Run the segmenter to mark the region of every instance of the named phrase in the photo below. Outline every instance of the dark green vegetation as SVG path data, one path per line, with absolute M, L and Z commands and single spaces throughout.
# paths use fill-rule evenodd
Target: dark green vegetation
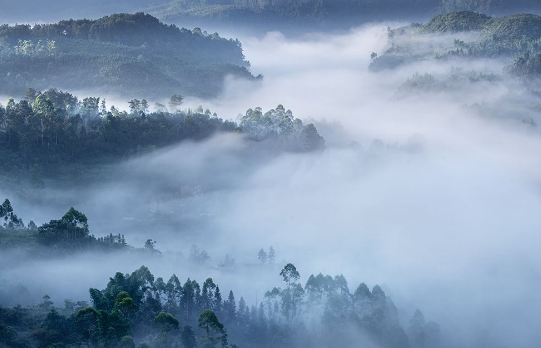
M 483 14 L 467 11 L 460 11 L 456 12 L 452 12 L 445 14 L 435 16 L 427 23 L 423 27 L 423 32 L 428 33 L 443 33 L 450 32 L 473 31 L 481 30 L 491 19 L 490 17 Z
M 455 92 L 460 91 L 467 85 L 486 83 L 490 84 L 500 82 L 504 79 L 501 76 L 493 74 L 481 73 L 474 71 L 464 71 L 459 69 L 455 69 L 443 80 L 437 78 L 433 75 L 427 73 L 423 74 L 416 73 L 403 84 L 398 89 L 395 95 L 398 99 L 403 98 L 422 92 L 436 93 L 445 92 Z
M 535 56 L 541 52 L 541 16 L 530 14 L 511 15 L 499 18 L 486 16 L 478 13 L 461 11 L 436 16 L 425 24 L 417 24 L 389 31 L 389 43 L 390 47 L 381 57 L 375 57 L 370 67 L 374 70 L 394 67 L 401 64 L 429 58 L 441 59 L 458 58 L 499 58 L 506 59 L 511 64 L 514 59 L 514 64 L 509 70 L 522 76 L 537 73 Z M 430 34 L 430 40 L 425 39 Z
M 7 198 L 0 207 L 0 250 L 9 251 L 20 250 L 33 257 L 50 255 L 54 249 L 54 256 L 87 250 L 104 251 L 127 249 L 136 250 L 127 245 L 123 235 L 110 235 L 98 238 L 91 234 L 86 216 L 72 207 L 59 220 L 53 220 L 38 227 L 32 220 L 26 226 L 22 219 L 18 218 L 9 200 Z M 154 248 L 146 247 L 142 250 L 153 252 Z
M 514 63 L 512 67 L 510 67 L 510 71 L 518 76 L 523 77 L 537 77 L 541 76 L 541 53 L 531 56 L 528 54 L 522 57 L 517 58 Z
M 21 97 L 28 86 L 40 89 L 56 86 L 66 89 L 89 90 L 100 90 L 100 92 L 132 98 L 141 95 L 156 98 L 162 98 L 178 93 L 202 97 L 216 96 L 221 90 L 224 78 L 228 75 L 250 79 L 254 79 L 248 69 L 249 63 L 245 60 L 240 41 L 222 38 L 216 33 L 210 35 L 198 29 L 192 31 L 161 23 L 158 19 L 143 13 L 110 15 L 97 20 L 68 20 L 53 24 L 31 26 L 26 25 L 0 26 L 0 93 Z
M 240 125 L 220 118 L 201 107 L 195 110 L 181 111 L 182 97 L 178 95 L 172 97 L 168 106 L 157 104 L 155 112 L 149 112 L 149 103 L 144 99 L 130 101 L 130 112 L 120 111 L 113 106 L 107 109 L 105 99 L 90 97 L 80 101 L 70 93 L 52 89 L 39 93 L 30 88 L 25 99 L 17 102 L 10 98 L 5 108 L 0 105 L 0 172 L 3 176 L 29 180 L 35 188 L 43 188 L 43 176 L 65 174 L 67 170 L 82 171 L 96 164 L 112 163 L 119 159 L 124 159 L 187 140 L 200 141 L 220 132 L 245 134 L 248 140 L 256 141 L 276 152 L 285 151 L 310 151 L 324 149 L 324 142 L 313 125 L 306 125 L 281 106 L 264 114 L 260 108 L 249 110 Z
M 104 290 L 90 289 L 91 305 L 84 301 L 65 300 L 63 307 L 55 307 L 49 296 L 45 295 L 41 304 L 28 307 L 0 308 L 0 347 L 173 347 L 193 348 L 198 347 L 352 347 L 367 342 L 372 342 L 383 348 L 438 347 L 440 339 L 439 326 L 432 322 L 426 322 L 421 312 L 416 311 L 412 318 L 402 325 L 396 307 L 380 286 L 375 286 L 371 291 L 363 282 L 352 295 L 344 276 L 312 275 L 303 287 L 300 283 L 300 275 L 294 265 L 288 263 L 280 273 L 285 287 L 269 290 L 258 306 L 249 306 L 243 298 L 237 299 L 232 291 L 223 294 L 211 277 L 201 284 L 189 278 L 183 284 L 175 274 L 168 280 L 157 278 L 144 266 L 130 274 L 115 273 Z

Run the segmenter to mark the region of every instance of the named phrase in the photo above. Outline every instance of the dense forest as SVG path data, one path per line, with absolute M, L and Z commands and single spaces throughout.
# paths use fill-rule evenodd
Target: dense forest
M 418 310 L 403 325 L 396 307 L 380 286 L 374 286 L 371 292 L 364 282 L 351 293 L 345 276 L 311 275 L 304 286 L 300 283 L 300 274 L 293 264 L 287 264 L 280 273 L 284 284 L 266 292 L 261 303 L 251 305 L 231 291 L 224 293 L 211 277 L 201 284 L 189 278 L 184 283 L 174 274 L 167 280 L 155 277 L 145 265 L 130 274 L 115 273 L 104 290 L 89 289 L 91 302 L 66 300 L 63 306 L 55 306 L 48 295 L 44 295 L 42 304 L 27 307 L 0 308 L 0 345 L 12 347 L 182 347 L 186 348 L 209 347 L 356 347 L 362 342 L 386 348 L 437 347 L 440 342 L 440 328 L 436 323 L 425 321 L 423 314 Z
M 238 124 L 221 118 L 200 106 L 195 110 L 181 110 L 183 97 L 179 95 L 172 96 L 167 106 L 159 103 L 152 106 L 156 111 L 150 112 L 151 105 L 146 99 L 129 101 L 130 112 L 120 110 L 113 106 L 108 107 L 105 99 L 90 97 L 79 100 L 72 94 L 55 89 L 38 92 L 29 88 L 25 98 L 17 102 L 10 98 L 5 107 L 0 105 L 0 155 L 3 159 L 0 168 L 0 173 L 14 177 L 27 178 L 38 188 L 43 185 L 42 176 L 49 173 L 57 173 L 79 164 L 94 165 L 146 153 L 155 149 L 175 144 L 187 139 L 195 141 L 205 139 L 218 132 L 233 133 L 242 133 L 248 141 L 265 143 L 265 147 L 281 151 L 302 152 L 322 150 L 326 143 L 312 124 L 305 124 L 282 106 L 264 113 L 261 108 L 250 109 Z
M 95 20 L 66 20 L 51 24 L 0 26 L 0 93 L 21 97 L 28 86 L 43 89 L 53 86 L 74 90 L 99 90 L 110 95 L 133 97 L 139 95 L 161 98 L 178 93 L 191 96 L 208 97 L 217 95 L 221 90 L 225 76 L 230 75 L 241 78 L 254 79 L 248 69 L 250 64 L 245 60 L 241 44 L 238 40 L 221 38 L 217 33 L 209 34 L 198 29 L 188 30 L 161 23 L 158 19 L 144 13 L 111 15 Z
M 300 283 L 301 276 L 294 265 L 288 264 L 279 272 L 285 285 L 266 291 L 261 303 L 250 305 L 241 297 L 237 300 L 233 292 L 223 293 L 210 277 L 201 284 L 188 278 L 184 284 L 174 274 L 167 281 L 155 276 L 144 266 L 130 274 L 115 273 L 104 290 L 89 289 L 91 302 L 66 300 L 62 307 L 55 306 L 47 294 L 41 304 L 26 307 L 18 306 L 12 308 L 0 307 L 0 346 L 15 347 L 176 347 L 321 347 L 337 346 L 346 347 L 358 346 L 358 342 L 372 342 L 381 347 L 397 348 L 438 347 L 441 343 L 440 327 L 434 322 L 426 322 L 421 312 L 417 310 L 411 318 L 404 318 L 380 286 L 375 285 L 371 292 L 365 283 L 361 283 L 352 294 L 344 275 L 335 276 L 311 275 L 304 286 Z M 148 239 L 140 250 L 127 245 L 123 235 L 96 237 L 90 233 L 88 220 L 83 213 L 71 208 L 59 220 L 52 220 L 38 228 L 32 220 L 26 225 L 16 214 L 10 202 L 7 198 L 0 206 L 0 250 L 31 249 L 32 253 L 46 255 L 54 250 L 54 257 L 67 256 L 84 251 L 116 252 L 123 250 L 161 257 L 152 240 Z M 268 253 L 262 249 L 258 253 L 259 267 L 269 267 L 275 264 L 274 250 L 271 246 Z M 194 260 L 200 253 L 199 259 L 208 258 L 205 252 L 192 251 Z
M 541 16 L 530 14 L 523 14 L 500 17 L 490 17 L 479 13 L 464 11 L 458 11 L 435 16 L 425 24 L 415 24 L 405 27 L 389 30 L 388 38 L 389 44 L 385 52 L 379 56 L 374 53 L 371 69 L 376 71 L 395 67 L 402 64 L 409 63 L 425 59 L 433 59 L 442 60 L 456 58 L 503 58 L 510 62 L 506 70 L 520 76 L 535 76 L 539 70 L 537 55 L 541 52 Z

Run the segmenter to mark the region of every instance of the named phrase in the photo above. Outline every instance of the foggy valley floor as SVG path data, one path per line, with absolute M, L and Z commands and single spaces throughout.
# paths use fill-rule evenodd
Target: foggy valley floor
M 216 95 L 201 92 L 202 80 L 173 98 L 143 83 L 128 97 L 125 90 L 107 87 L 111 80 L 96 80 L 92 88 L 71 90 L 51 83 L 47 74 L 34 79 L 22 62 L 57 60 L 23 52 L 2 46 L 21 76 L 42 86 L 20 95 L 2 97 L 0 112 L 0 202 L 9 199 L 0 209 L 0 347 L 382 347 L 538 347 L 541 317 L 538 218 L 541 203 L 539 173 L 541 102 L 538 65 L 541 48 L 541 16 L 484 17 L 469 13 L 446 14 L 419 25 L 403 21 L 365 24 L 340 33 L 310 32 L 292 36 L 276 31 L 254 36 L 250 31 L 236 33 L 249 66 L 246 74 L 207 76 Z M 220 50 L 231 42 L 195 32 L 181 34 Z M 122 31 L 107 50 L 148 50 L 130 45 L 131 36 Z M 148 68 L 143 58 L 129 56 L 113 63 L 137 61 L 142 70 Z M 194 58 L 209 54 L 198 44 L 190 45 Z M 163 76 L 179 77 L 166 68 Z M 161 58 L 176 55 L 160 50 Z M 158 43 L 164 51 L 170 42 Z M 87 49 L 85 41 L 73 41 Z

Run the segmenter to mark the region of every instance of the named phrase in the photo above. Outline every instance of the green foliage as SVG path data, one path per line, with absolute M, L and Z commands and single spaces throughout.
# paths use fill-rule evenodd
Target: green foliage
M 17 229 L 24 228 L 24 224 L 22 219 L 18 218 L 14 212 L 11 203 L 8 199 L 4 199 L 6 200 L 0 206 L 0 224 L 3 219 L 3 227 L 7 229 Z
M 235 123 L 223 120 L 208 113 L 191 111 L 170 113 L 166 112 L 145 113 L 148 107 L 143 101 L 136 105 L 133 113 L 129 114 L 119 111 L 113 107 L 108 111 L 102 108 L 104 101 L 99 98 L 86 98 L 81 101 L 69 93 L 51 89 L 41 93 L 37 92 L 34 100 L 9 101 L 6 108 L 0 106 L 0 154 L 4 161 L 0 171 L 10 170 L 14 165 L 28 167 L 28 179 L 34 187 L 39 188 L 44 186 L 43 178 L 52 172 L 62 172 L 67 165 L 132 156 L 152 148 L 166 146 L 187 139 L 197 140 L 206 138 L 217 132 L 234 132 L 237 127 Z
M 296 268 L 293 264 L 289 263 L 281 270 L 280 275 L 283 279 L 288 285 L 294 284 L 296 282 L 300 279 L 300 275 Z
M 395 67 L 405 63 L 432 58 L 433 59 L 480 57 L 496 57 L 511 58 L 520 57 L 509 70 L 513 71 L 522 76 L 527 75 L 529 70 L 534 74 L 535 57 L 529 65 L 527 60 L 541 52 L 541 16 L 530 14 L 520 14 L 501 17 L 489 17 L 485 15 L 468 11 L 460 11 L 435 16 L 426 24 L 414 24 L 393 30 L 389 29 L 389 49 L 382 55 L 373 59 L 370 68 L 376 71 Z M 450 40 L 448 35 L 436 38 L 427 38 L 425 34 L 445 34 L 458 32 L 467 39 L 454 38 Z
M 223 324 L 219 320 L 214 312 L 209 309 L 203 311 L 199 317 L 198 322 L 199 327 L 206 332 L 204 347 L 214 347 L 221 342 L 222 346 L 225 347 L 227 346 L 227 333 Z
M 509 68 L 511 72 L 519 76 L 524 77 L 528 76 L 533 77 L 537 77 L 541 76 L 541 53 L 531 56 L 528 55 L 520 57 L 515 60 L 513 65 Z
M 53 24 L 31 26 L 0 26 L 0 63 L 1 93 L 22 96 L 29 85 L 41 89 L 60 84 L 68 88 L 81 89 L 97 88 L 109 92 L 121 92 L 130 98 L 139 94 L 160 98 L 177 93 L 202 97 L 216 96 L 221 90 L 224 77 L 228 75 L 253 79 L 248 69 L 249 63 L 245 61 L 240 42 L 236 40 L 226 40 L 215 34 L 211 35 L 195 30 L 180 29 L 175 26 L 163 24 L 149 14 L 137 13 L 133 14 L 117 14 L 94 20 L 68 20 Z
M 172 314 L 163 312 L 161 312 L 154 318 L 154 323 L 159 327 L 161 331 L 166 332 L 173 330 L 179 329 L 179 321 Z
M 286 110 L 283 105 L 278 105 L 276 109 L 272 109 L 264 113 L 261 108 L 249 109 L 241 119 L 240 126 L 243 132 L 255 140 L 260 141 L 264 140 L 277 147 L 291 151 L 315 151 L 323 149 L 325 145 L 324 139 L 320 137 L 315 126 L 311 124 L 304 126 L 302 120 L 295 118 L 290 110 Z
M 491 19 L 492 18 L 482 14 L 469 11 L 460 11 L 456 12 L 452 12 L 435 16 L 427 23 L 423 27 L 423 32 L 428 33 L 445 33 L 450 32 L 473 31 L 477 31 L 482 30 Z
M 197 344 L 195 334 L 191 326 L 187 325 L 182 329 L 181 338 L 181 342 L 184 348 L 196 348 Z
M 83 303 L 67 301 L 64 310 L 54 306 L 48 298 L 41 305 L 24 308 L 0 308 L 0 344 L 19 347 L 52 346 L 119 347 L 134 348 L 134 336 L 139 343 L 139 347 L 235 347 L 228 343 L 230 338 L 243 346 L 256 348 L 269 347 L 293 348 L 301 346 L 312 347 L 347 347 L 358 346 L 359 342 L 368 341 L 381 348 L 426 347 L 441 347 L 440 330 L 436 323 L 426 322 L 420 310 L 415 312 L 406 331 L 402 328 L 396 307 L 380 286 L 374 286 L 371 292 L 363 282 L 352 295 L 344 276 L 311 275 L 304 287 L 298 282 L 299 274 L 292 264 L 283 268 L 290 277 L 287 289 L 276 288 L 267 292 L 259 306 L 248 307 L 242 297 L 237 308 L 232 291 L 227 301 L 223 301 L 216 294 L 218 287 L 209 277 L 202 287 L 196 282 L 189 279 L 182 285 L 174 275 L 167 284 L 160 278 L 155 279 L 148 269 L 144 266 L 130 274 L 117 273 L 103 290 L 91 289 L 92 308 Z M 209 302 L 201 289 L 206 289 L 208 295 L 214 289 L 213 301 Z M 224 315 L 216 301 L 220 302 L 232 314 Z M 319 322 L 316 328 L 309 326 L 315 321 Z M 188 315 L 189 311 L 196 312 L 197 316 Z
M 52 220 L 38 228 L 38 232 L 42 243 L 49 245 L 61 243 L 76 244 L 86 244 L 96 239 L 89 237 L 89 230 L 86 216 L 72 207 L 68 211 L 60 220 Z
M 316 128 L 313 124 L 307 124 L 303 129 L 302 134 L 302 138 L 304 150 L 308 152 L 324 150 L 325 146 L 325 142 L 324 137 L 320 136 Z

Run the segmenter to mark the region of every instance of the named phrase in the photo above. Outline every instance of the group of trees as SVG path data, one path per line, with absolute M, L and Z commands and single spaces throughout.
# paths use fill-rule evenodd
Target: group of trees
M 18 218 L 18 217 L 14 212 L 11 203 L 8 199 L 4 199 L 6 200 L 0 206 L 0 229 L 2 228 L 9 229 L 13 229 L 24 228 L 24 224 L 22 219 Z
M 518 57 L 510 68 L 510 71 L 518 76 L 524 77 L 524 76 L 528 77 L 529 76 L 537 77 L 541 76 L 541 53 L 533 55 L 528 54 L 524 56 Z
M 233 132 L 238 129 L 235 123 L 223 120 L 202 109 L 185 111 L 145 113 L 147 107 L 144 102 L 142 107 L 134 103 L 131 113 L 122 112 L 113 106 L 107 111 L 105 100 L 98 98 L 86 98 L 81 101 L 69 93 L 51 89 L 40 94 L 30 89 L 25 99 L 16 102 L 10 98 L 5 108 L 0 105 L 0 154 L 4 160 L 0 170 L 10 171 L 14 165 L 18 169 L 26 168 L 28 172 L 36 165 L 34 172 L 35 176 L 40 176 L 40 169 L 47 171 L 59 169 L 66 165 L 91 160 L 100 160 L 131 155 L 152 148 L 165 146 L 187 139 L 202 139 L 211 135 L 218 131 Z
M 100 162 L 145 153 L 150 150 L 174 144 L 186 139 L 201 140 L 209 137 L 218 132 L 242 132 L 257 140 L 271 139 L 278 145 L 280 150 L 291 151 L 316 151 L 324 148 L 324 141 L 313 125 L 304 126 L 301 120 L 293 117 L 292 113 L 284 110 L 282 106 L 263 115 L 260 108 L 249 110 L 238 126 L 235 122 L 222 119 L 200 106 L 195 110 L 181 111 L 182 95 L 172 95 L 167 107 L 161 104 L 155 106 L 158 111 L 149 112 L 149 101 L 134 99 L 130 101 L 130 112 L 121 111 L 113 106 L 108 109 L 104 99 L 91 97 L 81 100 L 69 93 L 53 89 L 43 92 L 28 88 L 25 98 L 17 102 L 11 98 L 5 107 L 0 105 L 0 156 L 3 162 L 0 171 L 19 177 L 27 177 L 35 188 L 44 187 L 43 174 L 51 173 L 79 163 Z
M 541 16 L 530 14 L 520 14 L 501 17 L 492 17 L 482 14 L 469 11 L 456 11 L 435 16 L 425 24 L 414 24 L 389 31 L 389 49 L 381 55 L 373 55 L 371 65 L 372 70 L 392 68 L 405 63 L 428 58 L 444 59 L 460 57 L 467 58 L 483 57 L 488 58 L 499 57 L 516 60 L 514 64 L 505 69 L 520 76 L 537 76 L 539 72 L 536 61 L 537 55 L 541 54 Z M 470 40 L 461 40 L 456 38 L 446 43 L 442 40 L 426 40 L 425 34 L 435 35 L 457 33 L 471 32 Z
M 64 308 L 55 307 L 47 295 L 41 305 L 30 307 L 0 308 L 0 344 L 21 347 L 39 346 L 44 347 L 135 347 L 137 342 L 138 347 L 237 347 L 230 342 L 246 347 L 354 347 L 369 341 L 381 347 L 406 348 L 439 347 L 440 334 L 437 324 L 425 321 L 421 311 L 416 311 L 406 328 L 402 327 L 395 306 L 378 285 L 371 292 L 363 282 L 352 295 L 344 276 L 310 276 L 304 288 L 300 283 L 300 275 L 294 264 L 287 264 L 280 272 L 285 288 L 274 288 L 266 293 L 264 301 L 256 305 L 248 306 L 242 296 L 238 302 L 232 290 L 224 300 L 218 285 L 210 277 L 201 284 L 188 278 L 183 284 L 175 274 L 168 281 L 156 277 L 144 266 L 130 274 L 117 273 L 103 290 L 90 289 L 91 306 L 84 302 L 66 301 Z
M 273 247 L 271 246 L 267 252 L 262 248 L 259 250 L 258 255 L 258 259 L 259 263 L 263 265 L 266 264 L 274 264 L 275 260 L 275 251 Z
M 244 133 L 248 134 L 251 138 L 259 141 L 264 140 L 271 141 L 278 147 L 291 151 L 316 151 L 325 149 L 325 140 L 321 137 L 313 124 L 304 125 L 302 120 L 294 117 L 291 110 L 286 110 L 283 105 L 278 105 L 276 109 L 272 109 L 264 113 L 261 108 L 249 109 L 240 119 L 240 126 Z
M 57 250 L 69 251 L 93 248 L 103 250 L 126 248 L 128 245 L 125 240 L 124 235 L 119 234 L 115 235 L 111 234 L 103 237 L 96 237 L 90 233 L 87 217 L 81 212 L 71 207 L 59 220 L 52 220 L 38 227 L 32 220 L 26 226 L 22 219 L 16 215 L 10 201 L 7 198 L 0 207 L 0 246 L 8 248 L 19 246 L 26 246 L 34 244 L 38 244 L 46 248 L 50 248 L 54 247 Z M 18 242 L 14 242 L 12 237 L 19 237 Z M 13 245 L 13 243 L 20 243 L 23 245 Z
M 245 60 L 241 43 L 237 40 L 221 38 L 217 33 L 209 34 L 197 28 L 193 30 L 183 29 L 162 23 L 158 19 L 147 14 L 136 13 L 132 14 L 117 14 L 94 20 L 65 20 L 54 24 L 22 25 L 0 25 L 0 78 L 3 82 L 0 86 L 0 93 L 21 96 L 28 85 L 43 89 L 52 85 L 70 89 L 84 90 L 93 89 L 129 96 L 141 94 L 157 98 L 163 98 L 179 91 L 184 94 L 201 97 L 214 97 L 222 90 L 224 76 L 232 75 L 241 78 L 254 79 L 249 70 L 249 62 Z

